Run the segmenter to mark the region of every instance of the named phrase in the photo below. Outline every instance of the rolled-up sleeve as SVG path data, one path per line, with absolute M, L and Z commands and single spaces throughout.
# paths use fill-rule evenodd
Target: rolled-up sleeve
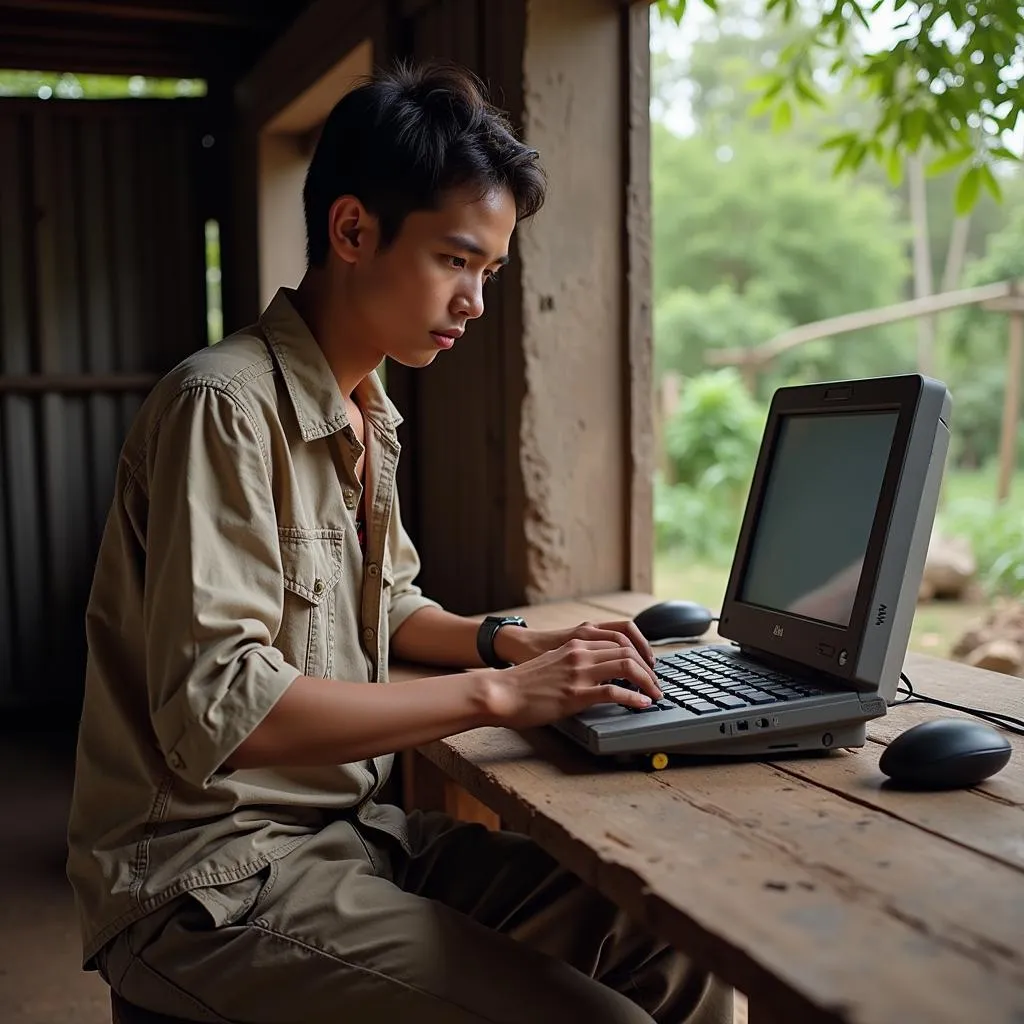
M 145 489 L 145 582 L 143 607 L 150 713 L 158 742 L 170 768 L 195 786 L 207 786 L 242 742 L 256 728 L 299 673 L 272 644 L 281 624 L 283 605 L 282 569 L 270 478 L 260 435 L 250 416 L 231 394 L 213 386 L 189 387 L 170 401 L 151 438 L 134 486 Z
M 421 565 L 417 551 L 402 523 L 397 488 L 393 500 L 393 509 L 389 531 L 388 544 L 391 560 L 392 581 L 388 609 L 388 632 L 390 641 L 403 623 L 414 613 L 424 607 L 440 607 L 436 602 L 424 596 L 415 581 L 419 574 Z

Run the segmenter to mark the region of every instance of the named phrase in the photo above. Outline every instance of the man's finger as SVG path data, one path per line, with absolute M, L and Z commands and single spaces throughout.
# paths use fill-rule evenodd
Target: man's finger
M 643 659 L 650 665 L 654 665 L 654 657 L 652 649 L 634 622 L 630 620 L 600 624 L 591 628 L 602 635 L 611 633 L 618 637 L 620 643 L 624 642 L 635 648 Z
M 628 707 L 640 708 L 651 707 L 652 700 L 646 695 L 612 683 L 588 688 L 581 694 L 587 706 L 609 703 L 616 703 Z
M 588 627 L 586 631 L 586 639 L 603 640 L 614 642 L 617 646 L 625 648 L 636 647 L 625 631 L 617 629 L 614 625 L 605 624 Z
M 617 649 L 594 652 L 591 663 L 583 670 L 586 677 L 596 683 L 603 683 L 613 679 L 623 679 L 638 686 L 646 694 L 655 700 L 660 699 L 662 695 L 655 676 L 649 667 L 642 660 L 637 652 L 633 651 L 631 655 L 623 656 L 623 647 Z
M 655 658 L 651 646 L 640 631 L 635 622 L 631 621 L 626 621 L 620 625 L 644 658 L 649 664 L 653 666 Z

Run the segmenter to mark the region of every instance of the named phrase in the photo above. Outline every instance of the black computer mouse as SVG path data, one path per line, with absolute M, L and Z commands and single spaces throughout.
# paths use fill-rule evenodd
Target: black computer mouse
M 708 608 L 697 603 L 683 600 L 668 600 L 646 608 L 634 617 L 634 621 L 643 636 L 651 643 L 692 639 L 705 634 L 716 617 Z
M 1007 738 L 990 725 L 959 718 L 947 718 L 920 723 L 901 733 L 884 751 L 878 766 L 896 785 L 912 788 L 949 789 L 972 786 L 997 773 L 1007 764 L 1011 755 L 1011 745 Z

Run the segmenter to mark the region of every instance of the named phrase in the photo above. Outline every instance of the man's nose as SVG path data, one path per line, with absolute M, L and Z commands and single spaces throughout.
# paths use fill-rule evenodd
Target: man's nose
M 456 308 L 460 314 L 469 319 L 479 318 L 484 313 L 484 304 L 482 282 L 478 282 L 475 287 L 468 287 L 456 297 Z

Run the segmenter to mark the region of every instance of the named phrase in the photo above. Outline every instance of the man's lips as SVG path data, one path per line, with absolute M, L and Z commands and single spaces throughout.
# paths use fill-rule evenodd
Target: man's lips
M 458 338 L 462 336 L 463 330 L 453 330 L 451 331 L 436 332 L 434 331 L 430 332 L 432 337 L 437 345 L 444 349 L 450 349 Z

